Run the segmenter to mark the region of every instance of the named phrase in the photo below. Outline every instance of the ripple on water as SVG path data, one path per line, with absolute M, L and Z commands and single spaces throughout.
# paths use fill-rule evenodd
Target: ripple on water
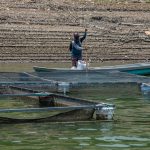
M 143 141 L 147 142 L 145 141 L 150 141 L 150 139 L 146 138 L 135 137 L 131 136 L 132 137 L 128 136 L 114 136 L 108 137 L 110 136 L 104 136 L 106 137 L 101 137 L 95 138 L 96 140 L 107 141 L 117 141 L 115 142 L 120 141 L 136 141 L 145 142 Z
M 91 138 L 89 137 L 74 137 L 71 139 L 76 140 L 91 140 Z
M 106 101 L 110 101 L 117 100 L 119 98 L 115 98 L 111 97 L 113 98 L 107 98 Z
M 139 147 L 143 147 L 148 145 L 143 143 L 141 144 L 130 144 L 130 146 Z
M 83 146 L 89 146 L 91 144 L 87 143 L 81 143 L 78 145 Z
M 30 132 L 26 132 L 26 134 L 37 134 L 37 132 L 32 131 Z
M 16 141 L 12 141 L 12 143 L 21 143 L 23 141 L 17 140 Z
M 126 148 L 130 147 L 130 145 L 124 144 L 110 144 L 112 145 L 108 144 L 96 144 L 96 146 L 101 147 L 109 147 L 122 148 Z
M 63 137 L 59 138 L 59 140 L 68 140 L 68 138 L 66 137 Z
M 98 129 L 90 128 L 80 128 L 76 130 L 80 131 L 96 131 Z

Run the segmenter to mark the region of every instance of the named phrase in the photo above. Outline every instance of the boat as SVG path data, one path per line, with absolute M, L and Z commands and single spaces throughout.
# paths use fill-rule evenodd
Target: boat
M 137 65 L 129 66 L 126 68 L 120 68 L 119 71 L 124 72 L 126 72 L 131 74 L 140 75 L 144 75 L 145 76 L 150 75 L 150 64 L 135 64 Z
M 150 63 L 135 63 L 137 64 L 132 64 L 118 65 L 112 66 L 96 67 L 90 67 L 89 66 L 88 71 L 117 71 L 124 72 L 132 74 L 141 75 L 150 75 Z M 35 66 L 33 67 L 34 71 L 39 72 L 45 72 L 60 71 L 74 72 L 75 71 L 81 72 L 82 71 L 87 71 L 87 69 L 83 70 L 72 70 L 68 68 L 49 68 L 43 67 Z
M 105 103 L 95 102 L 91 100 L 87 100 L 68 96 L 55 93 L 53 93 L 41 92 L 30 89 L 25 88 L 16 86 L 11 86 L 8 88 L 12 88 L 11 93 L 2 93 L 1 91 L 0 97 L 15 97 L 24 98 L 24 100 L 28 100 L 29 103 L 31 98 L 37 102 L 39 107 L 34 107 L 26 108 L 1 108 L 0 110 L 0 114 L 15 113 L 29 113 L 29 114 L 30 118 L 24 118 L 24 114 L 22 118 L 17 118 L 16 115 L 13 117 L 5 117 L 0 115 L 0 123 L 19 123 L 40 122 L 59 122 L 78 121 L 99 120 L 113 120 L 115 106 L 113 104 L 109 104 Z M 30 113 L 35 113 L 37 114 L 41 112 L 47 112 L 47 113 L 46 117 L 41 117 L 31 118 L 31 114 Z

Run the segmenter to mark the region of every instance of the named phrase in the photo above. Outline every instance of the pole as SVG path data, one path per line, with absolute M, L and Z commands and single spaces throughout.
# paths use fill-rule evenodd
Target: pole
M 87 48 L 86 49 L 86 71 L 88 71 L 88 59 Z

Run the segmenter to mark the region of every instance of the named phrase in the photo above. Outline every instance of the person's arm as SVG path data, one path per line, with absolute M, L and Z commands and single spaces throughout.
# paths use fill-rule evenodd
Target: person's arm
M 86 28 L 84 34 L 82 38 L 80 38 L 80 42 L 82 43 L 85 39 L 87 35 L 87 30 Z
M 72 45 L 76 50 L 83 50 L 83 48 L 78 45 L 77 45 L 73 40 Z
M 72 42 L 70 42 L 69 50 L 72 51 Z

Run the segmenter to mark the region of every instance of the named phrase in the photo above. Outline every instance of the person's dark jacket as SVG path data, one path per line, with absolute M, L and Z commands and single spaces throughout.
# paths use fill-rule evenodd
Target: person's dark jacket
M 73 59 L 74 58 L 82 59 L 82 50 L 83 50 L 82 46 L 82 42 L 85 40 L 87 33 L 85 32 L 83 36 L 80 38 L 78 38 L 80 39 L 76 41 L 76 40 L 71 41 L 69 49 L 70 49 Z

